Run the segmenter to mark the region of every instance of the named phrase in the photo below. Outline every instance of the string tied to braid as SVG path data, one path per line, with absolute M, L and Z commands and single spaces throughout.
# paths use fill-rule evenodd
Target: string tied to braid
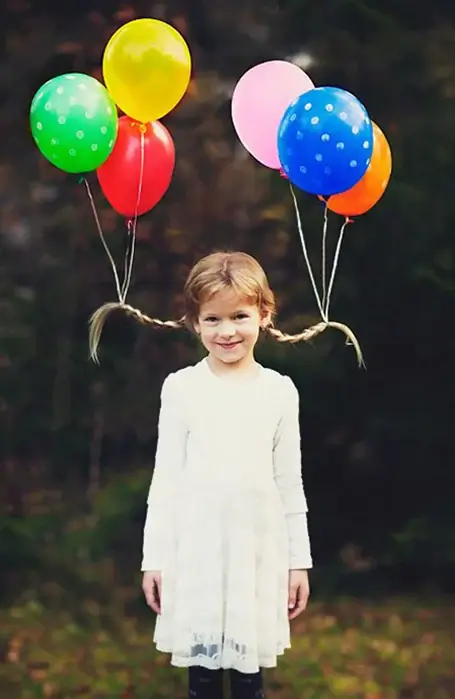
M 328 224 L 328 207 L 325 203 L 322 237 L 322 292 L 320 296 L 310 261 L 297 200 L 292 183 L 289 183 L 290 190 L 295 212 L 300 241 L 312 288 L 321 318 L 320 322 L 296 335 L 290 335 L 269 327 L 269 332 L 278 342 L 289 342 L 310 341 L 328 328 L 338 329 L 346 336 L 346 344 L 353 347 L 356 354 L 358 366 L 365 368 L 362 350 L 354 332 L 345 324 L 330 320 L 330 307 L 332 295 L 343 239 L 347 226 L 353 223 L 352 219 L 346 217 L 339 233 L 334 255 L 331 272 L 327 283 L 327 257 L 326 253 Z
M 113 256 L 110 250 L 103 232 L 100 220 L 92 192 L 88 181 L 84 176 L 83 180 L 92 210 L 98 234 L 111 266 L 114 279 L 117 297 L 117 302 L 107 302 L 94 312 L 89 321 L 89 337 L 90 357 L 95 363 L 99 363 L 98 348 L 103 328 L 108 316 L 115 310 L 121 310 L 143 324 L 148 323 L 164 327 L 179 327 L 184 321 L 163 321 L 149 317 L 133 307 L 126 302 L 131 283 L 136 244 L 136 238 L 138 214 L 141 201 L 143 187 L 145 156 L 145 135 L 147 130 L 145 124 L 136 124 L 140 133 L 140 165 L 137 197 L 133 217 L 126 219 L 127 243 L 125 253 L 123 279 L 120 283 L 120 276 Z

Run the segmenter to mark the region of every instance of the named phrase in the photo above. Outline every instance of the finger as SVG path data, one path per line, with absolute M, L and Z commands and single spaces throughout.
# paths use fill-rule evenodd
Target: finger
M 301 613 L 305 611 L 307 605 L 308 597 L 309 596 L 304 596 L 302 595 L 298 600 L 296 605 L 289 615 L 289 619 L 292 620 L 298 617 Z
M 154 587 L 154 598 L 155 610 L 157 614 L 161 614 L 161 579 L 158 579 Z
M 147 605 L 153 609 L 154 602 L 154 598 L 153 593 L 150 589 L 146 588 L 143 589 Z
M 298 587 L 294 586 L 291 586 L 289 590 L 288 606 L 289 610 L 291 610 L 295 608 L 297 603 L 298 593 Z
M 155 585 L 151 586 L 150 585 L 143 588 L 144 593 L 147 604 L 155 613 L 160 613 L 158 604 L 156 599 L 155 590 Z

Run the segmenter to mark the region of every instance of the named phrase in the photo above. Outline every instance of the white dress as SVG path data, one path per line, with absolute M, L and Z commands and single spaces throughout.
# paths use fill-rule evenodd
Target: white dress
M 256 376 L 240 379 L 215 376 L 205 359 L 197 364 L 169 375 L 163 384 L 155 468 L 150 489 L 144 535 L 142 571 L 162 571 L 161 613 L 157 618 L 154 639 L 158 650 L 172 654 L 171 663 L 179 667 L 198 665 L 209 669 L 232 668 L 244 673 L 255 673 L 261 667 L 275 667 L 277 659 L 290 645 L 288 610 L 288 582 L 290 569 L 309 569 L 312 565 L 307 523 L 307 505 L 302 482 L 298 393 L 290 378 L 260 366 Z

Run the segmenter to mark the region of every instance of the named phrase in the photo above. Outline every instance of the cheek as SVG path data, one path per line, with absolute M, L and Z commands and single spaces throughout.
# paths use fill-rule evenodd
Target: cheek
M 243 333 L 244 337 L 252 341 L 254 341 L 258 338 L 259 332 L 259 326 L 256 324 L 252 324 L 244 328 Z

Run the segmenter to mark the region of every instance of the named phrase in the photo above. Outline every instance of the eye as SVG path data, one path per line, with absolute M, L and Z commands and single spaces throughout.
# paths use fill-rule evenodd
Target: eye
M 217 318 L 213 316 L 210 316 L 205 318 L 205 322 L 210 323 L 216 323 L 218 319 Z
M 239 312 L 241 313 L 236 314 L 235 319 L 238 320 L 248 319 L 249 317 L 249 315 L 248 314 L 244 312 Z

